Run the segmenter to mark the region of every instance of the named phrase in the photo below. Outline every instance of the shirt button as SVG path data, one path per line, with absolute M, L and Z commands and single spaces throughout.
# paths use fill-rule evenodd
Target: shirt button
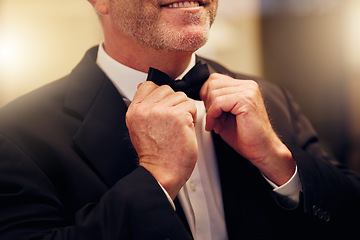
M 190 182 L 189 186 L 192 191 L 195 192 L 197 189 L 197 183 L 193 181 L 191 182 Z

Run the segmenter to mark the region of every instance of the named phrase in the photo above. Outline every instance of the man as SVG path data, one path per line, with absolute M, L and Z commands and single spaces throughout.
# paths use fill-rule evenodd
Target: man
M 193 1 L 153 0 L 89 0 L 98 13 L 103 27 L 105 42 L 97 48 L 90 49 L 81 62 L 70 75 L 18 99 L 0 111 L 0 239 L 255 239 L 295 239 L 307 237 L 333 237 L 337 234 L 354 234 L 355 218 L 359 212 L 360 184 L 358 177 L 330 162 L 326 154 L 321 148 L 313 129 L 286 91 L 263 81 L 232 73 L 214 62 L 197 57 L 193 53 L 207 42 L 208 32 L 215 18 L 218 0 Z M 166 74 L 180 83 L 205 78 L 205 82 L 196 93 L 183 93 L 196 88 L 192 86 L 177 92 L 170 87 L 174 82 L 163 85 Z M 187 72 L 202 76 L 189 78 Z

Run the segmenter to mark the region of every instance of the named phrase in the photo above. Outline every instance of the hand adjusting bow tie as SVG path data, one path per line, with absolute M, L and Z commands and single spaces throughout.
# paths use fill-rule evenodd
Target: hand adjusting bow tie
M 165 73 L 159 70 L 150 67 L 148 73 L 147 81 L 151 81 L 160 86 L 163 85 L 168 85 L 175 91 L 181 91 L 185 93 L 189 98 L 196 100 L 201 100 L 199 94 L 201 88 L 205 82 L 209 77 L 209 70 L 207 64 L 203 64 L 199 61 L 181 80 L 174 80 L 169 76 Z

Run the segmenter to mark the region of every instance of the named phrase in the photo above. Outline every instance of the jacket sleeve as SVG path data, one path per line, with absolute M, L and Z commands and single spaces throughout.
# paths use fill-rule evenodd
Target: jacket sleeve
M 297 163 L 298 170 L 302 185 L 302 201 L 304 205 L 304 210 L 310 220 L 332 228 L 338 229 L 338 232 L 348 232 L 352 234 L 356 229 L 355 226 L 359 224 L 358 217 L 360 213 L 360 177 L 329 156 L 319 144 L 319 140 L 316 133 L 307 119 L 301 112 L 299 107 L 288 93 L 284 90 L 284 94 L 287 100 L 295 133 L 295 137 L 294 142 L 288 145 Z
M 89 203 L 75 213 L 70 221 L 58 196 L 56 188 L 41 169 L 17 146 L 0 134 L 0 239 L 4 240 L 27 239 L 66 239 L 87 240 L 104 239 L 108 240 L 117 239 L 174 239 L 185 240 L 191 238 L 183 226 L 158 183 L 146 169 L 139 167 L 118 182 L 102 196 L 99 202 Z

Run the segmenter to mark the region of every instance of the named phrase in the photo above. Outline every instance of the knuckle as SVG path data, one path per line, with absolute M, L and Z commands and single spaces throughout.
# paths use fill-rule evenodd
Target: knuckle
M 161 85 L 160 87 L 159 85 L 159 90 L 169 92 L 174 92 L 172 88 L 168 85 Z
M 216 106 L 221 106 L 224 98 L 224 96 L 217 96 L 217 97 L 213 99 L 212 104 L 213 106 L 218 107 Z
M 223 76 L 222 74 L 218 73 L 213 73 L 208 77 L 211 79 L 215 79 L 220 77 Z
M 159 86 L 157 84 L 151 81 L 146 81 L 141 84 L 142 85 L 147 86 L 145 85 L 152 86 Z
M 126 113 L 126 119 L 131 119 L 134 111 L 133 108 L 134 107 L 130 105 Z
M 246 89 L 247 89 L 246 93 L 251 96 L 257 96 L 261 95 L 260 87 L 258 83 L 252 80 L 247 80 L 246 85 Z
M 131 110 L 130 108 L 126 114 L 126 118 L 133 119 L 135 120 L 142 119 L 146 118 L 146 116 L 148 112 L 148 106 L 147 108 L 146 104 L 137 104 L 137 106 L 132 108 Z
M 178 99 L 182 99 L 189 100 L 189 99 L 185 92 L 179 91 L 174 93 L 175 94 L 180 98 Z
M 214 82 L 218 80 L 221 76 L 221 74 L 217 73 L 212 73 L 209 77 L 207 81 L 210 87 L 211 86 L 212 86 Z
M 209 94 L 209 100 L 211 101 L 215 101 L 218 97 L 218 91 L 216 90 L 212 90 Z
M 253 89 L 254 90 L 259 90 L 259 86 L 257 82 L 253 80 L 249 80 L 247 81 L 249 86 L 249 87 Z

